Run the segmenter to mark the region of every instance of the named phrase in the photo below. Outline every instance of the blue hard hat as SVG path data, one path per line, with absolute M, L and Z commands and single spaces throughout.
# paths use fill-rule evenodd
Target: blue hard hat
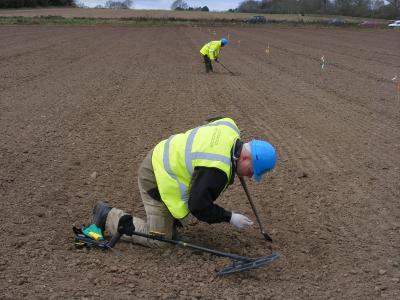
M 251 152 L 253 169 L 253 174 L 256 181 L 260 181 L 263 174 L 271 170 L 275 167 L 277 158 L 276 152 L 273 146 L 269 143 L 265 141 L 257 140 L 253 139 L 250 143 Z
M 221 38 L 221 45 L 225 46 L 226 45 L 229 43 L 228 39 L 224 38 Z

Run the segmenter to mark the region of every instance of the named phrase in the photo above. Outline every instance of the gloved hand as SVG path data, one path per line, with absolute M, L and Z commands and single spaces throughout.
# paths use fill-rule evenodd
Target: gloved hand
M 216 57 L 214 61 L 217 63 L 219 63 L 218 57 L 217 59 Z
M 235 213 L 232 213 L 231 219 L 230 222 L 232 225 L 239 229 L 242 229 L 250 226 L 253 225 L 253 222 L 247 217 L 243 215 Z

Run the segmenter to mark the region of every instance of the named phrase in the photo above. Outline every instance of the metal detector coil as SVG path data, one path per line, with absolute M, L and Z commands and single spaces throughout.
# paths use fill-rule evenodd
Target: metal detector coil
M 232 266 L 227 267 L 223 269 L 216 274 L 221 275 L 226 275 L 253 269 L 259 268 L 278 259 L 280 257 L 276 254 L 271 254 L 273 255 L 259 257 L 254 259 L 249 259 L 249 261 L 239 261 L 241 262 L 233 261 L 233 262 Z

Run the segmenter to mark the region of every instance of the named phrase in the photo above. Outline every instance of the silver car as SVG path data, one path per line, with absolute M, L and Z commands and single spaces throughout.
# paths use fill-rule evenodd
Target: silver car
M 395 22 L 389 24 L 388 27 L 395 28 L 400 28 L 400 20 L 398 20 L 394 21 Z

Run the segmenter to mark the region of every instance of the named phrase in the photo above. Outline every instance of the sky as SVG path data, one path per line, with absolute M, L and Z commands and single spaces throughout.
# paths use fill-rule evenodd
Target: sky
M 211 10 L 218 11 L 222 11 L 227 10 L 231 8 L 237 8 L 240 2 L 244 0 L 184 0 L 188 5 L 192 7 L 207 6 Z M 135 9 L 169 9 L 174 0 L 133 0 Z M 94 7 L 98 5 L 104 5 L 108 0 L 80 0 L 80 2 L 89 7 Z

